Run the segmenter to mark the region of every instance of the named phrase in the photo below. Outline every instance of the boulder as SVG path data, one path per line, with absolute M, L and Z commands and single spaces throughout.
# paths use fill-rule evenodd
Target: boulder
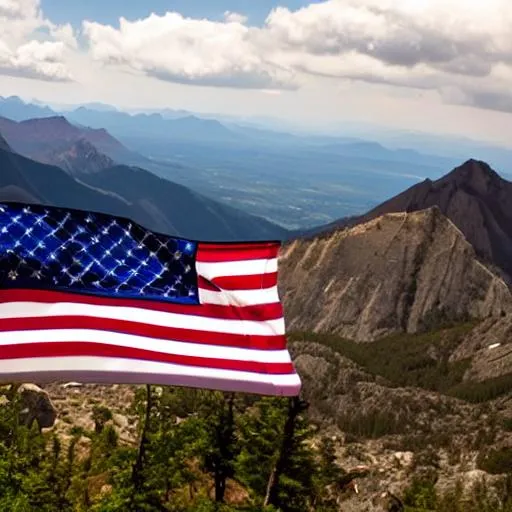
M 57 417 L 57 411 L 50 398 L 48 393 L 34 384 L 25 383 L 18 388 L 18 392 L 20 401 L 20 421 L 26 425 L 31 426 L 33 421 L 37 421 L 40 428 L 48 428 L 53 426 Z

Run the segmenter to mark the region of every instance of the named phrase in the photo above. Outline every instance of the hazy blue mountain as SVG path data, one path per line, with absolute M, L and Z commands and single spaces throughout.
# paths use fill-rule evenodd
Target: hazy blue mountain
M 104 128 L 119 136 L 138 136 L 166 141 L 166 140 L 181 141 L 206 141 L 214 143 L 219 142 L 234 142 L 242 138 L 217 121 L 202 119 L 192 115 L 174 119 L 166 119 L 160 113 L 146 114 L 136 114 L 132 115 L 123 112 L 99 111 L 82 107 L 65 114 L 71 121 L 95 128 Z
M 20 121 L 28 119 L 54 116 L 55 112 L 48 107 L 24 102 L 18 96 L 11 96 L 7 98 L 0 97 L 0 116 L 8 118 L 16 121 Z

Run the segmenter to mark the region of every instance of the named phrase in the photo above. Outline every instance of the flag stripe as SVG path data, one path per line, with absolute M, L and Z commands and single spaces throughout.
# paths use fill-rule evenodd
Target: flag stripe
M 297 374 L 263 374 L 230 370 L 186 366 L 142 360 L 135 360 L 112 357 L 92 357 L 88 356 L 72 357 L 23 358 L 11 360 L 0 360 L 0 373 L 6 380 L 15 379 L 22 381 L 50 382 L 61 379 L 95 383 L 162 384 L 202 388 L 213 388 L 222 390 L 285 396 L 295 396 L 300 391 L 301 383 Z
M 134 308 L 147 311 L 153 311 L 207 318 L 215 318 L 223 320 L 255 320 L 263 322 L 282 318 L 283 310 L 280 302 L 236 307 L 212 304 L 192 305 L 186 305 L 134 299 L 122 299 L 63 292 L 40 290 L 17 290 L 0 290 L 0 304 L 22 302 L 46 304 L 61 303 L 87 304 L 101 306 Z
M 212 304 L 228 306 L 232 305 L 237 306 L 260 305 L 278 302 L 279 298 L 277 285 L 273 287 L 253 290 L 236 290 L 236 293 L 229 290 L 221 290 L 215 291 L 203 288 L 199 289 L 199 296 L 202 304 Z
M 259 260 L 263 259 L 270 260 L 277 257 L 279 248 L 279 244 L 274 243 L 248 244 L 219 244 L 201 243 L 198 248 L 196 258 L 197 262 L 203 263 L 210 262 L 234 262 L 250 260 Z
M 25 358 L 28 353 L 32 357 L 47 357 L 88 356 L 115 357 L 168 363 L 189 366 L 241 371 L 266 374 L 287 374 L 295 372 L 292 363 L 274 363 L 268 364 L 255 361 L 247 361 L 212 358 L 165 353 L 137 348 L 106 344 L 68 341 L 70 342 L 54 342 L 48 343 L 32 342 L 24 344 L 10 344 L 3 346 L 0 352 L 0 359 L 8 359 Z
M 105 331 L 103 335 L 107 340 L 109 335 L 108 331 L 115 333 L 121 333 L 172 341 L 211 345 L 233 348 L 246 348 L 271 351 L 286 349 L 286 339 L 284 335 L 256 335 L 238 334 L 190 329 L 181 329 L 173 327 L 123 320 L 90 316 L 70 316 L 5 318 L 0 320 L 0 332 L 21 331 L 69 329 L 79 329 Z
M 111 345 L 177 355 L 205 357 L 215 359 L 241 361 L 250 361 L 269 364 L 287 363 L 291 361 L 289 354 L 286 350 L 261 350 L 249 348 L 239 348 L 231 347 L 227 350 L 224 346 L 204 345 L 121 333 L 98 330 L 73 328 L 71 329 L 64 329 L 33 331 L 33 330 L 6 332 L 0 333 L 0 345 L 3 351 L 6 345 L 13 344 L 24 344 L 40 342 L 51 344 L 71 341 L 88 344 Z
M 103 306 L 99 306 L 69 302 L 65 303 L 43 304 L 32 302 L 12 302 L 0 304 L 0 319 L 5 318 L 55 317 L 76 316 L 95 316 L 102 319 L 113 319 L 153 324 L 159 326 L 171 326 L 175 328 L 186 329 L 205 330 L 222 333 L 269 336 L 270 335 L 285 335 L 283 318 L 265 322 L 238 320 L 227 320 L 169 313 L 136 308 Z
M 261 274 L 277 272 L 278 268 L 278 262 L 277 257 L 269 260 L 264 259 L 218 262 L 205 262 L 197 261 L 196 264 L 197 273 L 210 279 L 222 276 L 236 276 L 261 275 Z
M 219 289 L 232 291 L 237 290 L 251 290 L 264 289 L 277 286 L 277 272 L 272 273 L 238 276 L 223 276 L 211 279 L 212 281 Z

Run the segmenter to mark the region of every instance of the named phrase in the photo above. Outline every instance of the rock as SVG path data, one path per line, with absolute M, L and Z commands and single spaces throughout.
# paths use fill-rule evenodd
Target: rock
M 17 391 L 20 397 L 20 419 L 26 426 L 31 426 L 34 420 L 37 421 L 40 428 L 48 428 L 53 426 L 57 417 L 57 411 L 50 398 L 47 392 L 43 390 L 34 384 L 30 384 L 26 383 L 21 385 Z
M 129 425 L 129 422 L 127 417 L 121 414 L 117 413 L 113 414 L 113 420 L 116 425 L 122 429 L 127 429 Z
M 69 382 L 64 384 L 61 386 L 65 389 L 72 388 L 78 388 L 83 386 L 83 384 L 78 382 Z
M 408 451 L 406 452 L 398 452 L 394 453 L 394 455 L 395 459 L 399 462 L 402 467 L 407 467 L 411 465 L 412 464 L 414 455 L 413 452 Z
M 309 239 L 298 239 L 284 246 L 280 256 L 280 274 L 279 287 L 284 306 L 288 329 L 292 331 L 311 331 L 335 333 L 357 341 L 371 341 L 394 332 L 414 333 L 437 328 L 447 322 L 463 322 L 469 319 L 498 318 L 512 310 L 512 294 L 505 282 L 479 261 L 474 250 L 457 227 L 435 207 L 416 212 L 388 214 L 348 229 L 336 231 Z

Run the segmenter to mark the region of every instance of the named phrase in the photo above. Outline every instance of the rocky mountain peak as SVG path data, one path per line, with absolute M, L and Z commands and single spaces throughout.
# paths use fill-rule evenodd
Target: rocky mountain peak
M 469 188 L 479 194 L 488 194 L 490 190 L 498 188 L 503 184 L 507 182 L 502 178 L 486 163 L 478 160 L 470 159 L 439 180 L 440 184 L 450 183 L 457 186 L 464 186 Z

